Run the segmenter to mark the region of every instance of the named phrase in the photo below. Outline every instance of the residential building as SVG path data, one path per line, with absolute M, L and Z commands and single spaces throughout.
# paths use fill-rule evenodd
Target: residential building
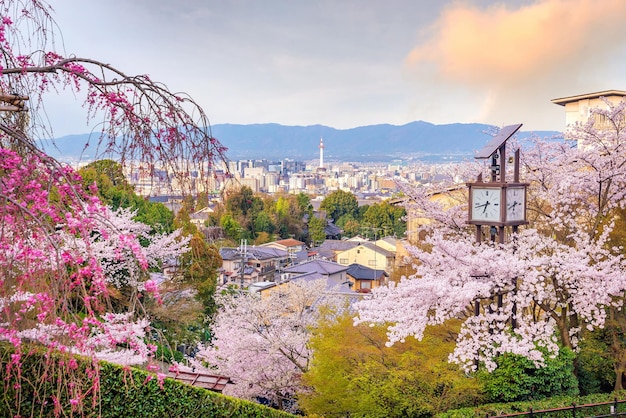
M 275 248 L 286 251 L 288 254 L 289 261 L 292 262 L 297 259 L 297 254 L 305 250 L 305 243 L 291 238 L 287 238 L 289 239 L 285 239 L 263 244 L 259 247 L 266 247 Z
M 346 266 L 356 263 L 376 270 L 381 269 L 389 273 L 393 269 L 395 262 L 395 252 L 389 251 L 371 242 L 361 242 L 356 247 L 340 252 L 336 256 L 339 264 Z
M 279 277 L 279 273 L 288 263 L 288 255 L 287 251 L 276 248 L 268 248 L 253 246 L 251 247 L 241 247 L 235 248 L 225 247 L 220 250 L 220 254 L 223 260 L 219 283 L 224 284 L 232 283 L 245 287 L 253 283 L 267 281 L 276 281 Z
M 352 290 L 361 293 L 367 293 L 371 292 L 371 289 L 387 284 L 389 275 L 383 270 L 377 270 L 366 267 L 360 264 L 355 264 L 348 265 L 347 274 L 348 280 L 350 281 Z
M 334 283 L 341 283 L 346 282 L 347 278 L 346 275 L 347 267 L 334 262 L 318 259 L 317 259 L 283 268 L 281 280 L 286 281 L 291 280 L 300 275 L 315 273 L 327 278 Z
M 577 123 L 587 123 L 591 114 L 591 109 L 598 108 L 603 109 L 607 109 L 610 104 L 616 105 L 626 97 L 626 91 L 616 90 L 608 90 L 599 92 L 583 94 L 555 99 L 552 100 L 552 103 L 565 107 L 565 123 L 566 127 L 565 138 L 578 141 L 578 147 L 585 147 L 579 138 L 574 138 L 568 130 Z M 597 129 L 610 129 L 612 128 L 601 114 L 595 114 L 594 127 Z
M 215 211 L 209 207 L 205 207 L 189 215 L 190 217 L 190 222 L 199 228 L 205 227 L 205 222 L 209 220 L 209 215 Z
M 355 247 L 359 245 L 359 242 L 346 240 L 327 239 L 316 248 L 316 250 L 320 257 L 334 262 L 338 262 L 337 254 Z

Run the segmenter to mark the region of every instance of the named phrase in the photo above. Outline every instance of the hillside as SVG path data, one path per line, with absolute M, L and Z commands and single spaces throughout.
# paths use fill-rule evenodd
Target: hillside
M 489 132 L 493 132 L 495 127 L 483 124 L 456 124 L 436 125 L 421 120 L 400 126 L 385 124 L 365 126 L 342 130 L 321 125 L 303 126 L 286 126 L 272 123 L 244 125 L 228 124 L 219 124 L 211 127 L 212 133 L 220 142 L 228 148 L 227 157 L 232 160 L 247 159 L 280 159 L 287 158 L 301 160 L 317 159 L 319 142 L 322 137 L 325 145 L 325 156 L 326 160 L 384 161 L 396 158 L 405 158 L 431 156 L 470 156 L 490 139 Z M 84 145 L 89 138 L 89 134 L 60 137 L 55 141 L 57 149 L 49 145 L 45 148 L 51 155 L 64 159 L 76 159 L 82 155 L 84 159 L 92 158 L 96 153 L 93 147 L 85 149 Z M 548 131 L 540 131 L 533 134 L 544 137 L 554 136 L 558 132 Z M 517 137 L 522 138 L 530 136 L 531 132 L 521 130 Z

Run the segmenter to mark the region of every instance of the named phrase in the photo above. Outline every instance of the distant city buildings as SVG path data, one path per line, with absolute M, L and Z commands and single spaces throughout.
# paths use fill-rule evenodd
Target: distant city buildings
M 325 160 L 326 145 L 321 137 L 318 148 L 319 156 L 308 161 L 253 159 L 230 161 L 220 166 L 212 167 L 212 175 L 203 179 L 199 174 L 203 170 L 192 170 L 185 179 L 187 188 L 195 194 L 203 192 L 215 196 L 217 200 L 223 190 L 245 186 L 256 192 L 271 194 L 289 193 L 294 194 L 305 193 L 313 197 L 324 196 L 333 191 L 340 190 L 353 193 L 361 200 L 381 200 L 393 197 L 398 192 L 396 181 L 402 179 L 419 184 L 440 181 L 445 178 L 444 170 L 438 169 L 436 165 L 398 159 L 388 162 L 374 162 L 368 163 Z M 130 164 L 124 173 L 139 195 L 154 198 L 185 195 L 183 186 L 173 174 L 161 169 L 155 169 L 151 172 L 141 166 Z M 311 149 L 311 156 L 315 156 L 315 150 Z

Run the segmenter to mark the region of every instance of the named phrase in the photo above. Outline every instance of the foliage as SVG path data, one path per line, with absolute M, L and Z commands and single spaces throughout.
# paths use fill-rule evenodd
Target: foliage
M 358 303 L 360 323 L 389 323 L 389 343 L 393 344 L 411 335 L 421 338 L 426 327 L 439 324 L 451 318 L 459 318 L 464 321 L 451 359 L 469 370 L 475 370 L 478 364 L 484 364 L 489 371 L 497 367 L 495 359 L 506 353 L 523 355 L 539 366 L 543 365 L 547 356 L 558 354 L 559 346 L 576 349 L 583 331 L 605 327 L 608 311 L 622 307 L 626 285 L 626 264 L 620 249 L 608 245 L 615 210 L 626 205 L 626 153 L 623 149 L 625 102 L 606 111 L 592 110 L 615 123 L 616 130 L 598 131 L 590 124 L 577 126 L 572 136 L 584 139 L 586 147 L 572 148 L 569 144 L 533 139 L 524 149 L 523 167 L 526 180 L 530 182 L 527 200 L 531 225 L 510 236 L 506 244 L 494 244 L 487 240 L 476 243 L 475 228 L 466 226 L 467 200 L 455 202 L 452 195 L 446 202 L 430 199 L 434 191 L 423 188 L 405 187 L 408 212 L 429 221 L 421 227 L 426 237 L 422 245 L 410 248 L 411 255 L 420 262 L 415 275 L 395 285 L 374 289 L 371 299 Z M 475 173 L 480 172 L 487 178 L 486 167 L 474 167 Z M 473 315 L 473 306 L 478 301 L 478 315 Z M 620 343 L 620 353 L 624 352 L 624 344 Z M 508 147 L 520 146 L 509 141 Z
M 309 241 L 313 246 L 318 245 L 324 241 L 326 237 L 325 229 L 326 227 L 327 221 L 324 217 L 312 216 L 308 222 L 308 227 Z
M 230 376 L 235 383 L 224 392 L 241 398 L 254 400 L 263 399 L 281 409 L 295 409 L 294 401 L 295 395 L 301 388 L 300 377 L 309 367 L 308 327 L 314 323 L 318 317 L 317 310 L 326 289 L 325 279 L 312 282 L 289 282 L 267 290 L 263 295 L 244 293 L 238 294 L 229 293 L 222 296 L 219 301 L 221 307 L 214 325 L 214 339 L 211 345 L 207 344 L 197 353 L 196 358 L 201 359 L 220 374 Z
M 351 215 L 344 215 L 336 221 L 336 225 L 343 231 L 342 236 L 348 237 L 352 237 L 356 236 L 360 234 L 362 230 L 361 225 L 358 220 L 357 220 Z
M 306 194 L 305 194 L 301 192 L 296 196 L 296 201 L 298 209 L 299 209 L 300 213 L 305 214 L 312 214 L 313 208 L 310 197 Z
M 496 416 L 510 414 L 519 414 L 519 416 L 527 416 L 530 410 L 540 416 L 545 416 L 549 413 L 541 413 L 541 411 L 550 411 L 548 416 L 558 418 L 569 418 L 574 416 L 572 409 L 573 404 L 577 406 L 576 415 L 593 416 L 612 415 L 611 406 L 613 406 L 615 400 L 622 400 L 626 399 L 626 391 L 619 391 L 610 393 L 581 396 L 567 397 L 555 397 L 532 401 L 490 404 L 486 404 L 474 407 L 469 407 L 446 411 L 435 416 L 439 418 L 481 418 L 487 416 Z M 626 403 L 620 403 L 615 410 L 618 414 L 623 414 L 626 410 Z M 595 404 L 601 405 L 586 407 Z
M 622 343 L 615 344 L 616 333 L 620 333 L 619 328 L 609 324 L 601 329 L 597 329 L 590 332 L 585 332 L 584 338 L 581 342 L 577 358 L 577 364 L 578 368 L 577 373 L 581 394 L 604 393 L 610 392 L 616 385 L 616 371 L 615 367 L 620 365 L 615 361 L 619 359 L 614 350 L 619 348 Z M 624 338 L 622 333 L 619 337 Z M 619 317 L 623 318 L 622 314 Z
M 465 376 L 456 366 L 448 364 L 447 357 L 454 344 L 454 334 L 446 325 L 435 328 L 420 342 L 414 339 L 389 347 L 385 347 L 386 337 L 384 327 L 353 326 L 352 315 L 346 313 L 336 320 L 323 318 L 314 329 L 311 339 L 311 346 L 314 353 L 309 371 L 304 374 L 303 379 L 308 388 L 299 395 L 299 402 L 309 415 L 332 416 L 410 417 L 429 416 L 453 408 L 474 404 L 482 399 L 480 385 L 476 379 Z
M 240 236 L 241 225 L 236 221 L 230 213 L 225 213 L 220 220 L 220 224 L 224 230 L 227 237 L 236 242 Z
M 344 215 L 356 215 L 358 208 L 358 202 L 355 196 L 351 193 L 340 190 L 336 190 L 327 195 L 321 203 L 320 205 L 320 209 L 326 212 L 328 218 L 336 221 Z
M 370 205 L 365 212 L 362 219 L 362 224 L 379 232 L 376 234 L 378 237 L 392 235 L 402 237 L 406 230 L 406 222 L 403 220 L 406 215 L 406 210 L 401 207 L 392 205 L 387 201 L 383 201 L 383 202 Z
M 277 235 L 282 238 L 287 238 L 291 237 L 304 240 L 306 236 L 304 219 L 306 214 L 313 212 L 309 197 L 305 194 L 293 195 L 280 195 L 276 198 L 260 193 L 253 193 L 249 187 L 244 186 L 238 189 L 231 190 L 225 195 L 223 210 L 218 212 L 215 216 L 219 216 L 219 225 L 223 227 L 227 236 L 235 243 L 242 239 L 252 240 L 256 242 L 267 242 L 265 238 L 259 240 L 259 236 L 270 237 Z
M 134 220 L 149 225 L 156 232 L 172 232 L 174 228 L 174 214 L 163 203 L 152 202 L 137 195 L 134 191 L 132 186 L 126 179 L 123 173 L 123 168 L 120 163 L 110 160 L 97 160 L 81 168 L 78 172 L 82 179 L 83 187 L 87 191 L 94 183 L 97 187 L 98 196 L 103 203 L 115 210 L 119 208 L 129 208 L 135 212 Z
M 575 396 L 579 393 L 578 382 L 574 373 L 574 361 L 575 355 L 572 350 L 565 348 L 560 350 L 557 358 L 547 358 L 543 367 L 537 367 L 528 359 L 519 355 L 505 354 L 495 359 L 498 366 L 492 373 L 485 372 L 479 373 L 479 378 L 483 383 L 489 402 L 508 402 L 534 400 L 557 396 Z
M 214 298 L 217 282 L 218 270 L 222 264 L 222 259 L 217 248 L 211 244 L 207 244 L 203 237 L 197 233 L 191 237 L 189 244 L 190 250 L 180 257 L 180 271 L 182 275 L 182 281 L 193 286 L 197 292 L 196 297 L 203 305 L 205 315 L 211 319 L 217 310 L 217 308 Z
M 83 180 L 70 168 L 45 155 L 39 147 L 41 142 L 54 137 L 52 127 L 45 125 L 45 98 L 64 90 L 83 98 L 87 120 L 98 118 L 100 130 L 88 140 L 98 149 L 95 158 L 114 154 L 124 169 L 150 177 L 162 172 L 188 194 L 192 187 L 190 173 L 195 170 L 194 187 L 208 186 L 212 180 L 210 173 L 216 161 L 224 159 L 224 148 L 210 133 L 208 121 L 202 109 L 187 95 L 170 93 L 165 87 L 146 76 L 127 75 L 110 65 L 90 58 L 68 57 L 58 50 L 51 7 L 44 2 L 17 2 L 0 0 L 2 15 L 0 22 L 0 88 L 2 99 L 18 111 L 6 113 L 0 120 L 0 338 L 11 343 L 16 351 L 11 357 L 10 369 L 19 377 L 27 359 L 24 341 L 35 341 L 67 352 L 88 354 L 126 364 L 147 362 L 157 348 L 150 341 L 152 335 L 144 304 L 158 303 L 161 299 L 157 283 L 149 277 L 149 270 L 159 268 L 166 257 L 176 257 L 186 250 L 187 241 L 166 227 L 165 233 L 159 233 L 133 219 L 136 213 L 121 207 L 130 190 L 121 181 L 118 168 L 110 162 L 98 163 L 105 176 L 88 170 L 85 175 L 102 184 L 121 208 L 117 210 L 108 209 L 97 197 L 95 187 L 83 188 Z M 88 372 L 90 384 L 85 393 L 98 396 L 100 381 L 97 367 Z M 82 408 L 83 397 L 71 397 L 70 406 L 54 407 L 54 415 L 71 414 L 72 408 Z M 67 372 L 53 383 L 72 392 L 74 374 Z M 14 387 L 18 403 L 31 387 Z M 125 293 L 126 303 L 113 303 L 111 294 Z M 52 398 L 44 398 L 46 381 L 35 395 L 54 403 Z M 157 221 L 164 213 L 158 211 L 144 218 Z
M 10 371 L 0 381 L 2 397 L 0 404 L 0 415 L 5 416 L 96 416 L 104 418 L 169 416 L 174 417 L 288 417 L 292 415 L 243 400 L 236 399 L 169 379 L 162 374 L 150 373 L 139 369 L 125 368 L 107 362 L 93 363 L 87 359 L 75 358 L 66 354 L 31 345 L 23 361 L 20 374 L 15 368 L 11 368 L 13 351 L 10 345 L 0 344 L 0 368 Z M 95 391 L 90 391 L 95 370 L 99 374 L 98 385 Z
M 184 252 L 187 241 L 179 239 L 179 234 L 149 234 L 151 228 L 132 220 L 133 213 L 127 210 L 112 211 L 101 205 L 98 198 L 80 194 L 72 185 L 80 184 L 80 178 L 69 168 L 60 168 L 44 157 L 21 158 L 11 151 L 0 149 L 0 195 L 4 204 L 0 206 L 0 219 L 4 227 L 0 236 L 0 268 L 2 272 L 0 338 L 11 341 L 17 348 L 25 340 L 34 340 L 56 347 L 70 347 L 75 351 L 124 363 L 144 362 L 152 350 L 144 340 L 146 324 L 140 299 L 152 295 L 157 301 L 160 297 L 156 284 L 148 277 L 148 269 L 159 266 L 164 257 L 175 257 Z M 126 303 L 118 312 L 109 300 L 110 288 L 127 290 Z M 56 176 L 57 169 L 65 174 L 61 177 Z M 54 198 L 49 197 L 48 190 L 54 191 Z M 146 246 L 140 245 L 140 238 L 146 241 Z

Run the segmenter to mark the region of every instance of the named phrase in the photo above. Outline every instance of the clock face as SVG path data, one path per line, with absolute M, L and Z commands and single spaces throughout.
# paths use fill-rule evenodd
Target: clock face
M 525 220 L 525 187 L 509 187 L 506 191 L 506 221 L 521 221 Z
M 501 188 L 477 187 L 472 187 L 472 196 L 471 219 L 473 221 L 478 221 L 499 222 L 501 213 Z

